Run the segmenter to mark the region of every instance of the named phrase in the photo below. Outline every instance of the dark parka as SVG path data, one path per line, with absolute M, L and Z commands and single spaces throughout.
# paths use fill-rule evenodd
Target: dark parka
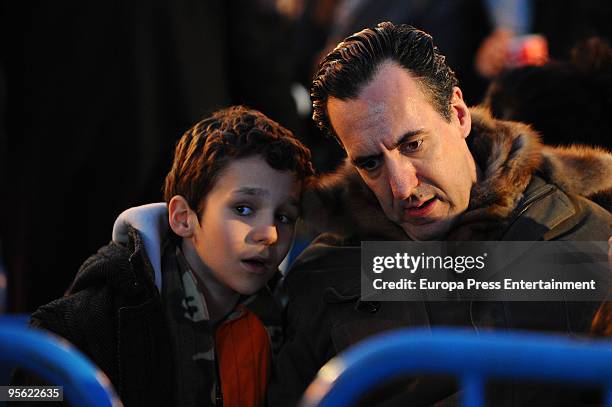
M 125 406 L 175 406 L 175 356 L 169 332 L 167 319 L 158 289 L 155 285 L 153 268 L 145 251 L 140 234 L 134 228 L 128 227 L 129 243 L 125 246 L 114 241 L 103 247 L 82 265 L 74 281 L 65 296 L 39 308 L 32 316 L 30 325 L 48 330 L 69 340 L 107 374 Z M 247 307 L 260 318 L 269 331 L 277 331 L 281 323 L 277 306 L 266 286 Z M 32 384 L 36 379 L 19 371 L 13 382 Z
M 369 336 L 392 328 L 443 325 L 460 325 L 474 329 L 499 328 L 556 331 L 570 335 L 588 332 L 598 303 L 549 303 L 418 302 L 360 302 L 360 240 L 407 240 L 401 229 L 386 218 L 373 195 L 348 163 L 337 173 L 322 179 L 306 203 L 306 213 L 326 234 L 320 236 L 298 259 L 284 281 L 289 300 L 286 316 L 287 342 L 278 359 L 269 398 L 271 406 L 289 406 L 295 404 L 320 367 L 335 355 Z M 541 145 L 537 136 L 523 124 L 493 120 L 485 109 L 472 109 L 473 123 L 468 145 L 484 174 L 484 180 L 472 188 L 469 208 L 447 238 L 453 240 L 607 240 L 612 233 L 612 216 L 609 211 L 609 196 L 612 189 L 612 154 L 587 148 L 555 149 Z M 411 390 L 388 400 L 386 405 L 428 405 L 453 393 L 453 385 L 445 381 L 420 380 Z M 555 404 L 562 400 L 571 404 L 577 400 L 556 390 L 558 398 L 549 400 L 550 393 L 522 391 L 516 394 L 510 385 L 495 388 L 494 405 L 524 405 Z M 608 210 L 584 197 L 596 197 Z M 376 401 L 383 397 L 384 391 L 375 395 Z M 374 404 L 371 398 L 364 405 Z
M 84 262 L 65 296 L 41 307 L 32 316 L 30 324 L 35 327 L 46 329 L 70 341 L 107 374 L 125 406 L 173 406 L 173 355 L 160 296 L 153 279 L 153 269 L 145 253 L 140 234 L 133 229 L 129 230 L 130 241 L 127 247 L 114 242 L 105 246 Z M 35 379 L 19 372 L 13 382 L 30 384 Z

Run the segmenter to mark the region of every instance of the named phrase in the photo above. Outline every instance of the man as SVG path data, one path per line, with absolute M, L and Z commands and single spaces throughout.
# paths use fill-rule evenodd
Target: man
M 361 340 L 382 331 L 400 327 L 457 325 L 475 328 L 540 329 L 572 333 L 587 332 L 598 304 L 559 303 L 395 302 L 374 303 L 360 300 L 360 240 L 606 240 L 611 233 L 612 214 L 585 197 L 603 196 L 612 192 L 612 156 L 606 152 L 579 148 L 562 150 L 543 146 L 536 135 L 527 125 L 494 120 L 484 108 L 467 109 L 455 76 L 427 34 L 412 27 L 381 23 L 376 28 L 363 30 L 344 40 L 321 62 L 312 87 L 313 117 L 320 128 L 339 141 L 347 153 L 347 163 L 336 173 L 322 179 L 306 206 L 306 216 L 328 233 L 319 237 L 303 254 L 285 279 L 288 296 L 287 325 L 288 341 L 278 359 L 270 399 L 271 405 L 294 405 L 321 366 L 338 353 Z M 399 396 L 403 405 L 427 405 L 451 395 L 455 388 L 447 382 L 418 379 Z M 499 387 L 496 400 L 535 405 L 548 401 L 541 393 L 523 392 L 520 399 L 510 387 Z M 389 391 L 381 391 L 364 402 L 364 406 L 383 399 Z

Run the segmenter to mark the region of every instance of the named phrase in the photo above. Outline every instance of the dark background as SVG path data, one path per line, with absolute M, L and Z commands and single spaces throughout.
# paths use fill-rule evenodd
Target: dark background
M 115 217 L 128 207 L 160 200 L 162 180 L 170 165 L 174 145 L 184 131 L 196 121 L 218 108 L 240 103 L 256 108 L 292 130 L 313 149 L 316 167 L 321 171 L 332 170 L 342 155 L 337 144 L 320 136 L 304 111 L 300 115 L 291 92 L 295 82 L 307 88 L 319 55 L 345 35 L 383 20 L 412 23 L 429 31 L 458 73 L 468 104 L 479 103 L 488 82 L 475 73 L 472 64 L 476 48 L 493 27 L 480 0 L 400 1 L 365 2 L 367 6 L 339 23 L 333 16 L 342 1 L 182 0 L 22 2 L 1 0 L 0 5 L 0 109 L 0 257 L 8 283 L 8 311 L 28 312 L 62 295 L 83 261 L 109 240 Z M 609 37 L 610 15 L 607 1 L 535 1 L 537 31 L 549 36 L 552 57 L 564 58 L 575 40 L 596 33 Z

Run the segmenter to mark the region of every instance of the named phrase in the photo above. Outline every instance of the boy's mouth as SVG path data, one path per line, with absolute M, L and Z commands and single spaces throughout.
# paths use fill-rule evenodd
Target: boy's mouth
M 270 261 L 266 258 L 262 257 L 253 257 L 251 258 L 244 259 L 240 262 L 246 267 L 247 271 L 255 274 L 264 274 L 269 268 Z

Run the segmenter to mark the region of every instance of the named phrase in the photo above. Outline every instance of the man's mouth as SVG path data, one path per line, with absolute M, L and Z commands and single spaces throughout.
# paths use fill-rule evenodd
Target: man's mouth
M 404 218 L 410 219 L 413 218 L 420 218 L 425 217 L 431 213 L 435 207 L 437 201 L 435 197 L 433 197 L 425 201 L 421 202 L 414 206 L 410 207 L 404 209 Z

